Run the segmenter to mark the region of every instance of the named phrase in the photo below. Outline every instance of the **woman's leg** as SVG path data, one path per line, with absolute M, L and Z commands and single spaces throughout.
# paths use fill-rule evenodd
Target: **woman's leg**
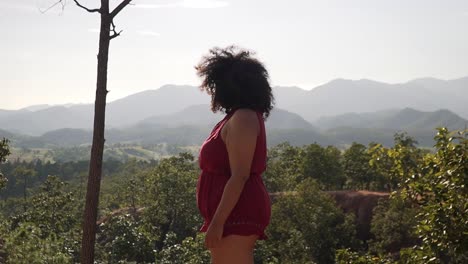
M 221 239 L 218 247 L 210 249 L 211 254 L 211 258 L 212 264 L 253 264 L 253 251 L 255 244 L 256 240 L 259 239 L 257 235 L 244 236 L 236 235 L 229 235 Z

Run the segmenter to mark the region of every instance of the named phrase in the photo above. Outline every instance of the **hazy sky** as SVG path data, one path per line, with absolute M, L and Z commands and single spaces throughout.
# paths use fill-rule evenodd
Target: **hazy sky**
M 156 89 L 165 84 L 186 84 L 197 85 L 199 81 L 193 67 L 210 47 L 234 44 L 254 50 L 270 71 L 272 85 L 295 86 L 310 89 L 336 78 L 360 79 L 365 78 L 392 83 L 405 82 L 411 79 L 430 76 L 445 79 L 468 76 L 468 0 L 462 0 L 287 0 L 133 0 L 134 5 L 128 7 L 119 14 L 115 21 L 122 34 L 110 43 L 108 102 L 146 89 Z M 79 8 L 70 0 L 64 10 L 56 8 L 44 14 L 38 11 L 54 3 L 55 0 L 0 0 L 0 109 L 15 109 L 34 104 L 90 103 L 94 101 L 99 20 L 98 14 L 90 14 Z M 99 0 L 82 0 L 81 4 L 98 8 Z M 113 7 L 121 1 L 110 0 Z

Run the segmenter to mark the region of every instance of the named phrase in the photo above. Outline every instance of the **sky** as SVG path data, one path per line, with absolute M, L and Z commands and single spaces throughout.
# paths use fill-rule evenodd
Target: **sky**
M 463 0 L 225 0 L 135 0 L 114 19 L 118 30 L 123 30 L 122 35 L 111 41 L 108 77 L 108 102 L 145 90 L 156 89 L 166 84 L 179 84 L 198 85 L 200 81 L 193 68 L 203 55 L 214 46 L 223 47 L 233 44 L 255 51 L 257 57 L 267 66 L 272 86 L 297 86 L 308 90 L 337 78 L 356 79 L 370 79 L 390 83 L 399 83 L 422 77 L 453 79 L 468 76 L 468 1 Z M 95 94 L 99 17 L 97 13 L 90 14 L 76 6 L 72 0 L 68 0 L 65 7 L 58 6 L 42 13 L 57 0 L 0 0 L 0 109 L 16 109 L 37 104 L 93 103 Z M 80 0 L 82 4 L 91 8 L 98 8 L 99 0 Z M 122 1 L 110 0 L 112 8 Z

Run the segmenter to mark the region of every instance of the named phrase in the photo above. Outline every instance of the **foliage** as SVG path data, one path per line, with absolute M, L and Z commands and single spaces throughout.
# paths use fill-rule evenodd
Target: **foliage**
M 8 146 L 9 141 L 7 139 L 3 138 L 0 142 L 0 164 L 6 161 L 6 157 L 11 154 L 10 153 L 9 144 Z M 4 176 L 0 170 L 0 190 L 6 187 L 6 186 L 8 179 L 5 177 Z
M 369 255 L 371 254 L 361 254 L 353 251 L 349 249 L 341 249 L 337 251 L 335 263 L 340 264 L 390 264 L 395 262 L 393 260 L 384 257 Z
M 446 128 L 440 128 L 435 138 L 436 144 L 436 153 L 426 155 L 419 172 L 414 174 L 405 181 L 404 193 L 420 206 L 420 212 L 417 216 L 418 221 L 417 232 L 422 241 L 420 252 L 429 252 L 437 259 L 433 260 L 445 263 L 468 263 L 468 191 L 467 187 L 468 181 L 468 144 L 467 131 L 452 135 Z M 423 263 L 423 260 L 416 255 L 415 259 Z
M 283 143 L 271 148 L 268 153 L 268 160 L 267 169 L 264 174 L 263 177 L 266 187 L 271 193 L 292 191 L 296 188 L 298 181 L 302 179 L 302 162 L 303 164 L 302 154 L 303 150 L 301 148 L 292 146 L 288 143 Z
M 1 163 L 5 162 L 7 157 L 11 154 L 9 147 L 9 140 L 4 138 L 0 141 L 0 163 Z
M 355 143 L 343 152 L 334 147 L 323 147 L 317 144 L 300 147 L 282 144 L 269 150 L 268 168 L 263 177 L 269 191 L 277 193 L 273 197 L 271 222 L 267 230 L 268 240 L 258 242 L 254 253 L 255 263 L 455 263 L 466 263 L 467 209 L 467 139 L 461 135 L 452 137 L 448 131 L 441 129 L 436 139 L 436 153 L 428 153 L 416 147 L 416 142 L 406 134 L 395 134 L 395 145 L 389 149 L 373 142 L 368 147 Z M 202 222 L 195 204 L 195 187 L 199 171 L 191 154 L 183 153 L 179 155 L 152 162 L 130 159 L 124 163 L 113 160 L 105 160 L 102 192 L 99 212 L 101 216 L 96 251 L 97 263 L 210 263 L 209 254 L 203 246 L 203 234 L 196 232 Z M 78 255 L 85 181 L 89 163 L 81 161 L 51 163 L 36 160 L 32 162 L 5 162 L 0 168 L 8 177 L 7 187 L 2 192 L 0 219 L 0 233 L 5 240 L 5 250 L 12 263 L 21 263 L 21 257 L 32 263 L 79 263 Z M 374 238 L 369 244 L 369 251 L 364 251 L 363 244 L 356 239 L 356 220 L 353 214 L 345 215 L 322 190 L 339 190 L 344 188 L 360 188 L 395 191 L 389 201 L 380 203 L 375 209 L 371 228 Z M 25 174 L 37 176 L 27 179 L 27 197 L 18 197 L 24 190 L 23 178 Z
M 138 263 L 145 262 L 149 262 L 154 260 L 154 255 L 151 242 L 143 233 L 141 229 L 141 220 L 134 214 L 124 214 L 111 217 L 106 221 L 100 224 L 97 239 L 98 250 L 97 259 L 107 263 L 114 263 L 118 260 L 135 261 Z
M 6 251 L 10 263 L 72 263 L 76 258 L 78 250 L 78 238 L 79 234 L 76 228 L 80 220 L 77 216 L 76 208 L 71 194 L 63 191 L 64 183 L 54 176 L 50 176 L 41 188 L 39 192 L 30 198 L 26 211 L 7 220 L 1 228 L 5 231 Z
M 342 156 L 340 150 L 333 146 L 323 147 L 317 144 L 313 144 L 302 147 L 298 147 L 292 146 L 288 143 L 283 143 L 278 145 L 270 150 L 268 156 L 268 165 L 264 177 L 267 189 L 271 192 L 282 192 L 291 191 L 295 189 L 299 183 L 306 179 L 315 179 L 319 184 L 322 189 L 342 189 L 346 180 L 343 169 L 342 162 Z
M 79 222 L 76 204 L 72 193 L 64 191 L 65 183 L 60 181 L 57 176 L 49 176 L 45 183 L 41 187 L 39 192 L 31 198 L 27 211 L 12 218 L 12 226 L 13 228 L 23 222 L 28 222 L 36 224 L 41 230 L 44 235 L 65 233 L 73 229 L 74 226 Z
M 343 162 L 344 172 L 348 180 L 347 184 L 347 188 L 356 189 L 364 189 L 369 190 L 371 185 L 375 180 L 376 173 L 369 163 L 371 159 L 371 157 L 367 151 L 367 147 L 354 141 L 353 144 L 344 152 L 343 157 Z
M 24 199 L 26 199 L 27 193 L 28 183 L 36 174 L 36 172 L 32 169 L 23 166 L 19 166 L 12 171 L 12 176 L 16 178 L 16 182 L 17 184 L 22 186 L 23 190 L 23 195 Z
M 371 252 L 380 254 L 391 253 L 398 253 L 400 249 L 418 244 L 419 242 L 415 234 L 415 228 L 417 223 L 415 218 L 417 210 L 410 201 L 404 199 L 399 195 L 394 193 L 389 200 L 380 200 L 378 206 L 374 210 L 371 226 L 371 233 L 376 237 L 369 242 Z
M 82 184 L 80 176 L 84 174 L 88 175 L 89 161 L 76 161 L 52 163 L 48 161 L 44 162 L 40 160 L 35 160 L 30 162 L 20 161 L 11 161 L 4 164 L 0 164 L 0 168 L 5 174 L 8 179 L 7 187 L 1 191 L 2 197 L 6 198 L 19 196 L 24 194 L 22 177 L 15 177 L 13 172 L 20 170 L 30 170 L 34 171 L 34 177 L 27 177 L 27 188 L 33 188 L 37 187 L 45 181 L 49 175 L 54 175 L 60 178 L 61 181 L 68 181 L 72 184 L 78 182 Z M 116 174 L 122 171 L 123 163 L 109 159 L 104 161 L 103 166 L 103 175 L 106 176 L 112 174 Z
M 324 148 L 315 143 L 304 147 L 303 156 L 303 177 L 315 179 L 320 185 L 322 189 L 331 190 L 340 189 L 344 186 L 345 178 L 341 162 L 341 152 L 336 147 L 330 146 Z
M 38 226 L 33 223 L 26 222 L 21 224 L 7 235 L 5 239 L 6 250 L 8 263 L 15 263 L 52 264 L 73 263 L 73 251 L 69 251 L 64 238 L 59 235 L 52 233 L 47 237 Z
M 310 263 L 314 262 L 319 263 L 331 263 L 334 259 L 334 255 L 337 248 L 349 246 L 352 235 L 346 230 L 354 230 L 354 228 L 348 228 L 349 222 L 345 221 L 345 217 L 341 210 L 336 207 L 333 200 L 325 194 L 320 192 L 318 185 L 314 180 L 309 179 L 304 181 L 298 186 L 298 191 L 296 195 L 286 195 L 278 197 L 272 208 L 272 215 L 270 227 L 268 229 L 268 234 L 271 238 L 266 242 L 271 253 L 280 263 Z
M 177 156 L 162 160 L 155 168 L 140 181 L 144 184 L 144 194 L 142 198 L 145 209 L 142 217 L 143 225 L 143 230 L 152 241 L 156 241 L 156 250 L 159 251 L 165 247 L 164 240 L 169 232 L 175 233 L 175 240 L 178 244 L 186 237 L 195 235 L 197 229 L 202 222 L 197 209 L 196 204 L 195 188 L 197 181 L 198 170 L 193 162 L 194 158 L 191 154 L 186 153 L 182 153 Z
M 200 233 L 193 237 L 190 236 L 185 238 L 181 243 L 176 243 L 176 234 L 169 232 L 166 236 L 164 243 L 166 245 L 157 255 L 158 263 L 165 264 L 197 264 L 210 263 L 210 257 L 209 253 L 204 246 L 204 235 L 200 234 Z
M 384 178 L 388 190 L 392 191 L 398 189 L 404 181 L 419 169 L 418 164 L 422 163 L 423 152 L 416 147 L 417 143 L 416 141 L 405 133 L 396 133 L 394 137 L 394 148 L 386 148 L 379 144 L 373 144 L 368 151 L 371 158 L 369 162 L 370 166 L 375 170 L 377 174 Z
M 104 213 L 108 213 L 114 210 L 130 207 L 134 209 L 143 204 L 143 198 L 147 188 L 145 182 L 147 175 L 151 174 L 151 170 L 155 168 L 155 162 L 150 163 L 141 161 L 135 159 L 131 159 L 127 162 L 122 164 L 119 161 L 119 171 L 113 173 L 106 177 L 102 181 L 102 189 L 103 195 L 101 196 L 100 207 Z

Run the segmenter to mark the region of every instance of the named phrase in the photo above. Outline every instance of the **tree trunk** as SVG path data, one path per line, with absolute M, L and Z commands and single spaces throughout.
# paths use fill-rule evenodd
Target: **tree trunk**
M 84 213 L 83 230 L 81 252 L 81 264 L 94 264 L 94 248 L 96 236 L 96 225 L 100 188 L 102 169 L 104 142 L 105 114 L 107 87 L 108 51 L 109 53 L 111 16 L 109 14 L 109 4 L 108 0 L 101 0 L 101 20 L 99 45 L 96 92 L 94 120 L 93 140 L 92 145 L 86 196 L 86 201 Z

